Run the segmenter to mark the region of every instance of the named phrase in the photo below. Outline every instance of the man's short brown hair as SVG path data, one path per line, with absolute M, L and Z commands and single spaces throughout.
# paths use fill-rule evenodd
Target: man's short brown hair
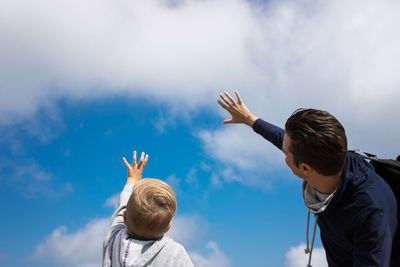
M 319 173 L 323 175 L 329 176 L 338 174 L 343 168 L 345 161 L 347 149 L 347 140 L 344 128 L 336 118 L 329 113 L 325 111 L 313 109 L 298 109 L 290 116 L 285 125 L 285 132 L 290 137 L 291 143 L 289 150 L 293 155 L 294 162 L 297 167 L 299 163 L 307 163 Z
M 163 236 L 164 233 L 168 231 L 172 217 L 175 215 L 177 206 L 176 198 L 175 194 L 169 185 L 161 180 L 148 178 L 138 181 L 134 186 L 133 191 L 127 204 L 126 215 L 127 232 L 129 236 L 139 239 L 157 239 Z

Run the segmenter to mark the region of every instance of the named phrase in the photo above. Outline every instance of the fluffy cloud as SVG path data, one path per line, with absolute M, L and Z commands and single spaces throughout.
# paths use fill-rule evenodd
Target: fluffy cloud
M 206 248 L 210 251 L 208 257 L 205 256 L 197 252 L 192 252 L 191 251 L 190 256 L 195 266 L 202 267 L 228 267 L 233 265 L 231 263 L 224 253 L 221 252 L 218 246 L 215 242 L 209 241 L 211 242 L 207 243 Z
M 200 236 L 204 236 L 206 227 L 207 226 L 207 222 L 203 220 L 200 216 L 196 215 L 189 215 L 185 214 L 173 218 L 171 230 L 166 235 L 181 243 L 187 248 L 195 247 L 199 242 Z
M 217 162 L 221 162 L 224 164 L 218 164 L 213 168 L 212 181 L 213 185 L 219 185 L 221 181 L 228 182 L 239 182 L 248 185 L 261 186 L 267 189 L 271 187 L 271 181 L 273 181 L 275 176 L 268 175 L 282 167 L 284 163 L 284 156 L 282 152 L 262 138 L 256 135 L 253 130 L 248 127 L 235 125 L 237 126 L 224 126 L 220 129 L 215 131 L 202 130 L 197 136 L 202 140 L 204 151 L 213 159 Z
M 40 243 L 36 247 L 33 257 L 35 260 L 52 263 L 52 266 L 74 266 L 83 267 L 100 266 L 102 259 L 102 244 L 108 227 L 110 222 L 110 218 L 91 219 L 85 226 L 73 232 L 69 232 L 65 226 L 61 226 L 56 229 Z M 205 222 L 198 215 L 184 215 L 176 216 L 173 220 L 173 226 L 167 235 L 184 245 L 196 266 L 229 266 L 229 260 L 215 242 L 209 241 L 206 245 L 204 253 L 202 248 L 205 244 L 200 244 L 199 236 L 203 236 Z M 105 201 L 105 206 L 114 206 L 116 199 L 115 194 Z
M 240 0 L 228 1 L 174 1 L 174 5 L 158 0 L 145 1 L 103 0 L 68 1 L 62 0 L 57 1 L 43 0 L 34 4 L 29 1 L 5 1 L 0 12 L 4 22 L 0 28 L 2 38 L 0 49 L 5 57 L 0 66 L 2 70 L 2 84 L 0 108 L 3 121 L 11 114 L 27 114 L 37 108 L 38 104 L 49 103 L 59 97 L 86 98 L 95 98 L 114 93 L 129 92 L 133 95 L 157 96 L 168 101 L 189 101 L 191 105 L 197 105 L 199 101 L 205 103 L 205 94 L 218 88 L 242 85 L 260 79 L 261 75 L 254 67 L 247 54 L 248 40 L 256 29 L 248 3 Z M 248 76 L 244 81 L 242 76 Z
M 394 140 L 400 133 L 400 127 L 387 125 L 387 121 L 396 121 L 397 102 L 400 98 L 400 80 L 394 70 L 400 68 L 400 38 L 394 34 L 396 27 L 400 26 L 400 21 L 393 11 L 400 7 L 398 2 L 386 1 L 379 2 L 365 1 L 361 7 L 357 2 L 333 1 L 328 3 L 301 1 L 281 1 L 281 3 L 274 2 L 263 11 L 259 26 L 265 34 L 252 45 L 258 46 L 259 63 L 268 78 L 268 88 L 254 88 L 241 90 L 242 97 L 249 108 L 257 115 L 283 128 L 286 118 L 299 107 L 313 107 L 328 110 L 338 118 L 345 126 L 349 140 L 349 148 L 359 148 L 377 153 L 384 157 L 395 157 L 400 149 L 399 143 Z M 205 130 L 200 136 L 211 155 L 218 160 L 246 171 L 250 168 L 268 171 L 277 157 L 273 148 L 260 144 L 263 142 L 244 126 L 222 127 L 213 131 Z M 385 14 L 385 19 L 379 22 L 374 19 L 377 14 Z M 228 113 L 220 109 L 222 115 L 229 118 Z
M 225 126 L 222 129 L 212 132 L 205 130 L 199 133 L 199 137 L 203 142 L 205 146 L 204 149 L 214 158 L 236 166 L 245 170 L 253 169 L 260 165 L 270 165 L 271 167 L 282 162 L 283 156 L 281 152 L 268 143 L 262 137 L 258 138 L 254 136 L 254 131 L 248 127 L 240 126 Z M 270 151 L 270 154 L 265 152 Z
M 298 107 L 314 107 L 329 110 L 342 121 L 347 130 L 350 146 L 392 157 L 400 151 L 400 143 L 395 141 L 400 134 L 400 126 L 386 123 L 397 120 L 400 78 L 396 71 L 400 66 L 400 38 L 397 32 L 400 25 L 398 14 L 400 2 L 387 0 L 347 1 L 272 1 L 262 4 L 258 1 L 232 0 L 189 0 L 167 1 L 161 0 L 139 1 L 112 0 L 59 1 L 43 0 L 37 1 L 2 1 L 0 13 L 3 22 L 0 26 L 2 59 L 1 63 L 0 121 L 5 124 L 17 116 L 28 116 L 39 107 L 51 107 L 56 98 L 91 99 L 117 94 L 148 97 L 157 103 L 170 104 L 173 108 L 186 112 L 196 108 L 209 107 L 218 108 L 215 102 L 219 88 L 239 89 L 253 113 L 282 126 L 286 118 Z M 225 143 L 245 138 L 247 134 L 221 129 L 200 135 L 206 146 L 214 145 L 223 148 Z M 245 168 L 258 161 L 259 148 L 251 158 L 234 162 L 216 150 L 218 160 Z M 164 127 L 161 121 L 159 132 Z M 234 152 L 245 153 L 246 149 Z M 274 158 L 272 153 L 265 158 Z M 250 144 L 252 148 L 258 141 Z
M 78 267 L 100 266 L 102 259 L 101 253 L 102 249 L 102 245 L 110 219 L 108 218 L 104 218 L 102 219 L 94 219 L 80 229 L 73 233 L 68 233 L 67 229 L 64 225 L 56 229 L 37 246 L 34 254 L 34 258 L 41 260 L 54 262 L 58 266 L 80 266 Z
M 103 207 L 110 207 L 116 209 L 118 206 L 119 201 L 120 193 L 117 193 L 113 195 L 106 199 L 107 200 L 103 203 Z
M 295 247 L 291 247 L 287 252 L 285 256 L 285 267 L 299 267 L 306 266 L 308 262 L 308 258 L 309 256 L 304 253 L 304 250 L 306 246 L 305 244 L 299 244 L 301 245 Z M 325 250 L 322 248 L 314 248 L 312 256 L 312 260 L 311 265 L 317 267 L 328 267 L 328 265 L 326 259 Z

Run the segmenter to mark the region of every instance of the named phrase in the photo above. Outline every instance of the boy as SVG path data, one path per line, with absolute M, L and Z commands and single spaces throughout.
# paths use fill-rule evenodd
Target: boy
M 118 207 L 112 217 L 110 226 L 103 245 L 103 266 L 123 266 L 121 267 L 130 266 L 134 267 L 145 266 L 161 266 L 192 267 L 194 266 L 183 246 L 164 235 L 171 228 L 171 219 L 175 214 L 177 205 L 175 195 L 173 191 L 165 182 L 155 179 L 145 179 L 141 180 L 143 170 L 149 157 L 142 152 L 140 160 L 136 165 L 136 151 L 133 151 L 133 164 L 129 164 L 124 157 L 123 161 L 127 168 L 128 174 L 126 185 L 121 193 Z

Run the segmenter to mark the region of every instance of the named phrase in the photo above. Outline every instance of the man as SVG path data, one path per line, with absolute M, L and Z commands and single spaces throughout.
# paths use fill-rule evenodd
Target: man
M 344 128 L 337 119 L 327 112 L 313 109 L 301 109 L 292 114 L 285 124 L 285 130 L 266 122 L 252 114 L 243 102 L 238 92 L 234 91 L 238 100 L 233 99 L 227 92 L 220 94 L 221 99 L 217 102 L 231 114 L 232 118 L 223 122 L 224 124 L 231 123 L 241 123 L 252 127 L 254 131 L 262 136 L 284 152 L 287 164 L 294 174 L 303 179 L 302 189 L 304 202 L 309 211 L 308 215 L 307 230 L 309 221 L 310 212 L 315 213 L 315 221 L 320 226 L 321 239 L 325 249 L 328 263 L 330 267 L 363 266 L 394 267 L 400 255 L 392 252 L 392 243 L 397 227 L 397 207 L 395 198 L 391 189 L 385 181 L 376 174 L 371 164 L 360 157 L 347 151 L 347 140 Z M 311 258 L 315 232 L 315 226 L 311 248 L 308 248 L 308 232 L 306 253 L 310 253 L 308 266 L 311 266 Z

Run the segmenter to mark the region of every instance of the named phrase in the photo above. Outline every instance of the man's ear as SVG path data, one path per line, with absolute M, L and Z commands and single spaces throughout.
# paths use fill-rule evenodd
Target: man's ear
M 123 221 L 125 225 L 127 221 L 126 218 L 126 211 L 124 211 L 123 214 Z
M 300 166 L 300 168 L 303 173 L 305 177 L 310 177 L 314 170 L 309 164 L 305 163 L 301 163 Z

